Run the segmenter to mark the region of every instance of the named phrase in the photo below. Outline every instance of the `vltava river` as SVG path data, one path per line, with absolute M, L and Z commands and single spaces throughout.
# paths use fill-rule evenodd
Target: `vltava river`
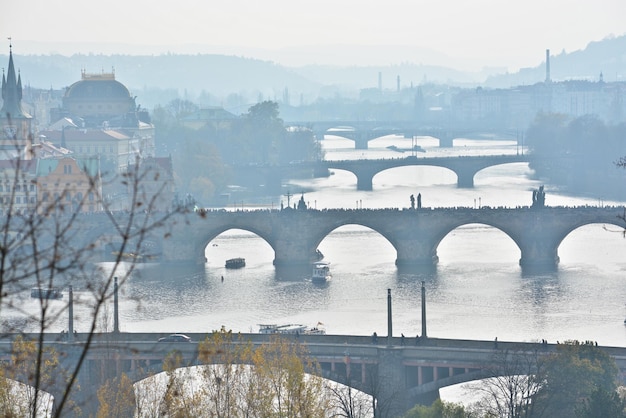
M 626 241 L 616 226 L 602 225 L 583 226 L 566 237 L 559 250 L 560 262 L 557 272 L 548 274 L 524 274 L 518 264 L 520 253 L 510 238 L 497 229 L 477 224 L 459 228 L 448 235 L 438 248 L 439 264 L 430 272 L 401 272 L 394 264 L 396 255 L 391 245 L 379 234 L 365 227 L 347 226 L 337 229 L 322 242 L 319 248 L 331 264 L 333 279 L 325 285 L 311 283 L 308 270 L 277 270 L 272 263 L 274 253 L 265 241 L 246 231 L 232 230 L 220 235 L 206 248 L 207 264 L 201 267 L 176 268 L 146 265 L 141 267 L 121 290 L 120 320 L 122 331 L 177 332 L 203 332 L 225 327 L 234 331 L 257 332 L 259 323 L 302 323 L 311 326 L 321 322 L 331 334 L 387 335 L 387 289 L 391 289 L 393 301 L 393 329 L 395 335 L 414 336 L 421 331 L 420 286 L 423 280 L 426 288 L 428 337 L 525 341 L 546 339 L 551 342 L 573 339 L 597 341 L 601 345 L 626 346 Z M 338 171 L 327 178 L 293 181 L 287 189 L 298 199 L 303 191 L 305 200 L 313 208 L 368 208 L 409 207 L 409 195 L 421 193 L 423 207 L 478 206 L 526 206 L 531 203 L 532 191 L 543 183 L 533 179 L 526 163 L 518 163 L 489 168 L 477 174 L 474 189 L 458 189 L 453 172 L 441 168 L 407 167 L 389 170 L 374 176 L 373 191 L 357 191 L 354 174 Z M 408 156 L 386 148 L 391 145 L 410 149 L 412 140 L 391 136 L 372 141 L 369 150 L 354 150 L 352 141 L 331 137 L 324 140 L 327 159 L 371 158 L 400 158 Z M 432 139 L 422 138 L 418 141 L 428 156 L 498 154 L 520 152 L 514 142 L 457 140 L 453 149 L 437 149 Z M 546 205 L 621 205 L 625 202 L 605 201 L 602 196 L 579 197 L 562 194 L 550 184 L 546 184 Z M 223 261 L 233 257 L 246 257 L 246 268 L 226 271 Z M 89 313 L 76 307 L 78 331 Z M 264 199 L 263 205 L 278 207 L 283 196 Z M 252 208 L 256 202 L 243 202 L 244 208 Z M 241 202 L 233 202 L 230 208 L 241 207 Z

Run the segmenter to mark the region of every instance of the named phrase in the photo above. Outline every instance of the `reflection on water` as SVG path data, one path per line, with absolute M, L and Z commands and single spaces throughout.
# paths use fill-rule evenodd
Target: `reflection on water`
M 623 322 L 626 311 L 625 254 L 626 242 L 619 233 L 608 232 L 601 224 L 581 227 L 565 238 L 559 249 L 561 262 L 556 271 L 528 273 L 519 267 L 520 251 L 511 239 L 499 230 L 483 225 L 472 224 L 458 228 L 445 237 L 438 247 L 439 264 L 431 268 L 421 269 L 398 268 L 395 264 L 396 254 L 392 245 L 378 233 L 367 228 L 351 225 L 338 228 L 322 241 L 319 248 L 331 264 L 332 280 L 322 285 L 311 282 L 308 268 L 277 268 L 273 267 L 274 251 L 264 240 L 247 231 L 230 230 L 215 238 L 206 248 L 207 264 L 200 266 L 141 266 L 121 288 L 121 328 L 125 331 L 179 332 L 204 332 L 224 327 L 237 331 L 257 331 L 259 323 L 301 323 L 312 326 L 321 321 L 330 334 L 386 335 L 387 326 L 387 288 L 393 293 L 393 333 L 411 336 L 421 332 L 421 282 L 426 286 L 428 335 L 433 337 L 523 341 L 547 339 L 551 341 L 571 339 L 594 340 L 600 344 L 626 346 L 626 331 Z M 364 208 L 408 207 L 410 194 L 422 193 L 424 206 L 528 206 L 531 201 L 531 190 L 538 186 L 526 164 L 510 164 L 482 170 L 476 177 L 474 189 L 457 189 L 455 176 L 442 169 L 428 170 L 407 167 L 385 171 L 374 177 L 374 191 L 357 191 L 354 175 L 341 171 L 327 178 L 294 181 L 292 193 L 299 192 L 298 184 L 314 190 L 304 196 L 313 207 L 354 207 L 358 203 Z M 547 205 L 597 204 L 597 200 L 560 195 L 547 184 Z M 328 154 L 339 158 L 358 157 L 360 153 L 388 155 L 394 151 L 374 148 L 370 150 L 337 149 Z M 224 268 L 225 259 L 244 256 L 247 267 L 233 270 Z M 494 147 L 496 153 L 516 153 L 515 144 L 504 142 Z M 88 309 L 78 306 L 77 328 L 85 326 Z M 468 142 L 466 151 L 483 153 L 488 145 Z M 426 142 L 427 153 L 450 154 L 459 150 L 431 150 Z M 381 139 L 383 145 L 392 139 Z

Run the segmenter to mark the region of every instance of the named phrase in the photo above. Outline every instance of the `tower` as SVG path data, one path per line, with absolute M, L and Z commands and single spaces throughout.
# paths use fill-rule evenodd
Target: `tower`
M 2 132 L 0 132 L 0 150 L 3 154 L 0 158 L 14 157 L 30 146 L 33 135 L 32 128 L 32 116 L 25 111 L 22 106 L 22 90 L 21 75 L 16 75 L 12 53 L 12 45 L 10 44 L 9 64 L 7 74 L 3 74 L 1 91 L 3 102 L 0 112 L 0 124 L 2 128 Z

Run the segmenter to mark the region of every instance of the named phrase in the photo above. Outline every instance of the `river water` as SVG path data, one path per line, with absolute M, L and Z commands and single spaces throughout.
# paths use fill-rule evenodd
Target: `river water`
M 445 238 L 438 249 L 439 263 L 433 271 L 403 273 L 395 265 L 396 251 L 381 235 L 367 228 L 354 225 L 338 228 L 322 242 L 319 248 L 331 264 L 333 279 L 324 285 L 311 283 L 308 270 L 278 270 L 272 265 L 273 251 L 264 240 L 246 231 L 230 230 L 213 240 L 206 249 L 207 263 L 204 267 L 183 269 L 142 266 L 122 290 L 121 327 L 124 331 L 179 332 L 202 332 L 225 327 L 234 331 L 257 332 L 259 323 L 301 323 L 312 326 L 321 322 L 331 334 L 387 335 L 387 289 L 391 289 L 394 335 L 414 336 L 421 332 L 420 284 L 425 284 L 427 305 L 427 333 L 430 337 L 521 341 L 578 339 L 595 341 L 603 345 L 626 346 L 626 257 L 626 241 L 617 227 L 606 225 L 584 226 L 571 233 L 559 247 L 560 263 L 556 272 L 547 274 L 525 274 L 518 264 L 520 253 L 510 238 L 496 228 L 475 224 L 458 228 Z M 531 203 L 533 190 L 543 183 L 533 179 L 527 164 L 517 163 L 488 168 L 477 174 L 474 189 L 457 189 L 455 175 L 448 170 L 429 167 L 406 167 L 388 170 L 374 177 L 373 191 L 357 191 L 355 175 L 337 170 L 328 178 L 292 181 L 286 189 L 298 200 L 303 190 L 306 203 L 315 208 L 366 208 L 409 207 L 409 195 L 421 193 L 423 207 L 476 206 L 482 205 L 514 207 Z M 412 139 L 391 136 L 371 141 L 369 150 L 354 150 L 352 141 L 329 136 L 323 142 L 327 159 L 376 158 L 396 158 L 412 155 L 391 150 L 386 147 L 412 148 Z M 514 142 L 501 140 L 456 140 L 453 149 L 439 149 L 432 138 L 419 138 L 417 142 L 429 156 L 497 154 L 522 152 Z M 604 201 L 601 196 L 581 197 L 565 195 L 546 183 L 546 205 L 619 205 L 625 202 Z M 244 269 L 226 270 L 223 261 L 233 257 L 245 257 L 247 264 Z M 287 196 L 281 196 L 262 203 L 278 207 L 281 199 L 287 204 Z M 243 203 L 244 208 L 252 208 L 254 203 Z
M 176 267 L 141 265 L 120 290 L 120 325 L 124 332 L 207 332 L 223 326 L 234 331 L 256 332 L 260 323 L 300 323 L 312 326 L 322 322 L 329 334 L 387 335 L 387 289 L 391 289 L 394 335 L 414 336 L 421 333 L 421 283 L 425 284 L 427 305 L 427 333 L 429 337 L 520 341 L 580 339 L 597 341 L 601 345 L 626 346 L 626 257 L 626 241 L 617 226 L 593 225 L 581 227 L 566 237 L 559 249 L 560 261 L 557 272 L 545 274 L 525 274 L 518 264 L 520 253 L 510 238 L 495 228 L 474 224 L 456 229 L 444 239 L 438 249 L 439 263 L 433 271 L 413 272 L 399 271 L 395 265 L 396 251 L 381 235 L 367 228 L 351 225 L 338 228 L 323 241 L 319 248 L 331 264 L 333 279 L 324 285 L 311 283 L 308 270 L 284 270 L 273 267 L 274 252 L 265 241 L 249 232 L 238 230 L 227 231 L 211 242 L 206 249 L 207 263 L 203 266 Z M 430 167 L 406 167 L 387 170 L 374 177 L 372 191 L 357 191 L 355 175 L 337 170 L 327 178 L 291 181 L 284 191 L 292 193 L 291 204 L 304 192 L 304 200 L 313 208 L 368 208 L 409 207 L 409 195 L 421 193 L 423 207 L 478 206 L 526 206 L 531 203 L 533 190 L 543 183 L 534 180 L 526 162 L 487 168 L 476 175 L 474 189 L 456 188 L 456 176 L 446 169 Z M 323 142 L 327 159 L 384 158 L 402 158 L 411 155 L 410 151 L 402 153 L 386 148 L 393 145 L 401 149 L 411 149 L 413 140 L 390 136 L 371 141 L 369 150 L 355 150 L 352 141 L 328 136 Z M 454 148 L 440 149 L 432 138 L 418 138 L 417 143 L 427 152 L 416 156 L 437 156 L 507 154 L 522 152 L 515 142 L 503 140 L 456 140 Z M 564 194 L 546 183 L 546 205 L 621 205 L 625 202 L 606 201 L 600 196 L 581 197 Z M 233 202 L 227 209 L 278 206 L 288 198 L 284 195 L 261 199 L 257 202 Z M 79 304 L 75 307 L 76 329 L 86 328 L 90 312 Z M 234 257 L 245 257 L 247 266 L 237 270 L 224 269 L 224 260 Z M 77 284 L 75 294 L 79 299 L 83 291 Z

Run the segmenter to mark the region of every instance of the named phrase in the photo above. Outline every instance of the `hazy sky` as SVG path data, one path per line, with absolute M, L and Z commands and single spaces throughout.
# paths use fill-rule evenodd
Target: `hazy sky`
M 318 45 L 382 45 L 426 48 L 440 52 L 471 67 L 496 66 L 514 70 L 520 67 L 536 65 L 544 60 L 546 48 L 556 55 L 564 49 L 569 52 L 583 48 L 591 41 L 600 40 L 612 34 L 618 37 L 626 32 L 626 0 L 290 0 L 181 0 L 175 1 L 153 0 L 110 0 L 99 2 L 80 0 L 41 0 L 7 1 L 0 16 L 0 37 L 12 37 L 15 54 L 44 53 L 139 53 L 141 45 L 147 53 L 178 52 L 226 53 L 234 55 L 253 56 L 251 48 L 270 50 L 257 58 L 270 59 L 288 65 L 298 65 L 317 61 L 332 62 L 333 54 L 312 54 L 308 57 L 288 52 L 285 48 Z M 429 55 L 407 54 L 395 58 L 395 62 L 379 62 L 377 58 L 388 61 L 389 57 L 360 57 L 359 65 L 366 61 L 383 65 L 405 61 L 428 64 Z M 43 44 L 25 41 L 48 42 Z

